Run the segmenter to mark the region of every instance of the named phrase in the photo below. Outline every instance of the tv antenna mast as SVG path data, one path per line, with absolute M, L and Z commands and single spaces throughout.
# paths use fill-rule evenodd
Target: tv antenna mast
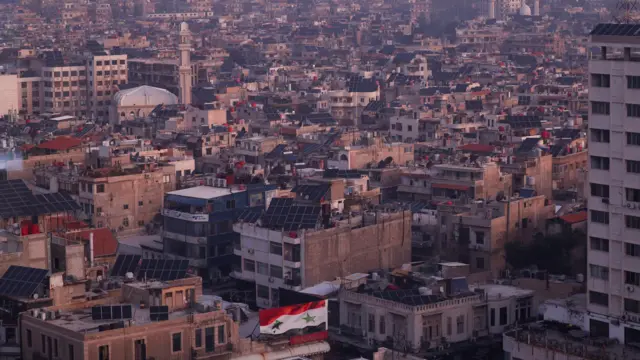
M 616 4 L 616 12 L 613 17 L 614 21 L 620 24 L 633 24 L 638 23 L 638 18 L 637 14 L 638 6 L 638 0 L 619 0 Z

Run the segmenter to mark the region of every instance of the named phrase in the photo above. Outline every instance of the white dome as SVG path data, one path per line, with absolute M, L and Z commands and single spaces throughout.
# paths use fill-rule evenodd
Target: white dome
M 519 14 L 522 16 L 531 16 L 532 12 L 531 8 L 525 3 L 523 1 L 523 3 L 520 9 L 519 10 Z
M 137 87 L 118 91 L 114 96 L 114 101 L 117 106 L 139 106 L 152 105 L 154 106 L 162 104 L 167 105 L 174 105 L 179 104 L 178 97 L 172 93 L 165 89 L 145 85 Z

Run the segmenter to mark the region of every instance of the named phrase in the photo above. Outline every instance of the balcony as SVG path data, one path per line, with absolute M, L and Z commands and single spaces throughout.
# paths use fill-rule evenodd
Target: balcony
M 301 283 L 301 279 L 297 278 L 299 279 L 285 279 L 284 282 L 284 286 L 289 289 L 291 290 L 298 291 L 302 290 Z

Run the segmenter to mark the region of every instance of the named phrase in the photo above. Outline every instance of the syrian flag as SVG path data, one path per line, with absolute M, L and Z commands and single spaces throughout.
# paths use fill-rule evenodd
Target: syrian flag
M 328 312 L 326 299 L 319 301 L 301 304 L 263 310 L 259 312 L 260 333 L 273 335 L 282 334 L 294 329 L 303 329 L 307 327 L 317 327 L 322 324 L 322 330 L 326 330 L 328 322 Z

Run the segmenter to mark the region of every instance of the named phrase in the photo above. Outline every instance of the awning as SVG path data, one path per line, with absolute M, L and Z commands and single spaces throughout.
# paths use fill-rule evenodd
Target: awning
M 452 184 L 432 184 L 432 188 L 436 188 L 452 190 L 464 191 L 468 191 L 469 190 L 469 186 L 460 185 Z

